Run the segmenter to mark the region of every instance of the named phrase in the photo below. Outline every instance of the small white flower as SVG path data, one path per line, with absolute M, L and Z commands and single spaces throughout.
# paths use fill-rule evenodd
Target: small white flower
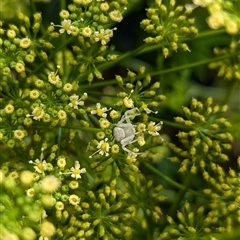
M 45 113 L 44 108 L 43 110 L 43 106 L 41 103 L 41 106 L 38 106 L 33 109 L 32 114 L 27 114 L 26 117 L 30 117 L 33 116 L 33 119 L 36 120 L 40 121 L 40 119 L 42 119 Z
M 90 158 L 97 153 L 100 153 L 98 154 L 108 156 L 109 154 L 110 146 L 108 142 L 107 143 L 108 139 L 109 138 L 105 138 L 105 139 L 100 141 L 97 146 L 97 149 L 99 149 L 90 156 L 88 157 Z
M 34 164 L 35 165 L 34 168 L 36 172 L 40 173 L 44 173 L 44 172 L 47 168 L 47 164 L 45 160 L 42 161 L 42 160 L 37 159 L 33 162 L 31 159 L 29 162 L 30 164 Z
M 47 168 L 47 164 L 45 160 L 43 160 L 43 150 L 44 150 L 42 147 L 41 152 L 40 160 L 38 159 L 37 159 L 33 162 L 31 159 L 29 162 L 30 164 L 34 164 L 35 165 L 34 167 L 35 171 L 39 173 L 43 173 L 44 175 L 44 172 Z
M 162 122 L 161 122 L 157 124 L 156 123 L 151 121 L 148 126 L 147 129 L 149 134 L 153 136 L 157 136 L 159 135 L 158 131 L 160 131 L 162 126 Z
M 84 105 L 84 101 L 80 100 L 78 95 L 74 94 L 72 95 L 71 95 L 69 99 L 70 101 L 70 103 L 68 105 L 73 108 L 76 109 L 78 109 L 78 106 L 82 106 Z
M 86 172 L 86 169 L 84 168 L 81 169 L 80 167 L 80 163 L 77 161 L 75 161 L 75 167 L 73 167 L 70 169 L 71 177 L 76 179 L 80 179 L 81 178 L 81 174 Z
M 91 111 L 91 114 L 96 114 L 100 117 L 106 118 L 107 116 L 106 112 L 110 110 L 111 109 L 107 109 L 106 107 L 101 108 L 101 104 L 99 103 L 96 104 L 96 109 Z
M 61 23 L 61 27 L 62 27 L 59 31 L 61 34 L 65 32 L 66 30 L 67 34 L 71 35 L 70 34 L 75 30 L 76 27 L 73 26 L 71 22 L 71 20 L 64 19 Z
M 113 31 L 110 29 L 101 29 L 98 31 L 96 31 L 94 35 L 95 35 L 95 38 L 94 38 L 96 42 L 101 42 L 102 45 L 106 45 L 110 40 L 110 39 L 113 35 Z

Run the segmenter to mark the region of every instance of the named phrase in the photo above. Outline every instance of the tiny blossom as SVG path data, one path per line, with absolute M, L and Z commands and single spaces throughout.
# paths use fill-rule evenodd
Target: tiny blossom
M 64 203 L 59 201 L 57 203 L 56 201 L 55 207 L 57 211 L 62 211 L 64 208 Z
M 78 109 L 78 106 L 82 106 L 84 105 L 84 101 L 80 100 L 78 95 L 74 94 L 69 97 L 70 103 L 68 105 L 73 108 L 76 109 Z
M 14 112 L 14 106 L 12 104 L 8 104 L 4 109 L 6 113 L 6 114 L 10 114 Z
M 71 177 L 73 178 L 80 179 L 81 177 L 81 173 L 85 173 L 86 171 L 86 169 L 84 168 L 80 169 L 80 165 L 79 161 L 75 161 L 75 166 L 70 169 Z
M 43 222 L 40 227 L 41 231 L 40 229 L 40 233 L 41 237 L 40 235 L 39 240 L 50 240 L 50 237 L 54 235 L 56 230 L 54 225 L 51 222 L 47 221 L 43 221 Z
M 67 116 L 66 112 L 64 110 L 60 110 L 60 112 L 59 110 L 57 114 L 59 119 L 62 120 L 66 120 Z
M 19 73 L 20 73 L 25 71 L 25 67 L 24 64 L 21 63 L 17 63 L 15 67 L 15 70 Z
M 86 27 L 82 29 L 82 35 L 85 37 L 90 37 L 92 33 L 92 29 L 90 27 Z
M 33 116 L 33 119 L 36 120 L 40 120 L 42 117 L 43 119 L 43 117 L 45 113 L 43 108 L 41 107 L 35 107 L 32 112 L 32 115 L 28 114 L 27 113 L 26 117 L 30 117 Z
M 15 130 L 13 131 L 14 135 L 14 138 L 19 139 L 17 140 L 22 140 L 24 137 L 25 136 L 24 131 L 20 130 Z
M 95 37 L 94 39 L 96 42 L 100 41 L 102 45 L 106 45 L 109 41 L 110 39 L 113 35 L 113 31 L 110 29 L 105 30 L 103 29 L 99 29 L 101 30 L 97 31 L 94 33 Z
M 69 12 L 66 10 L 62 10 L 59 14 L 60 17 L 64 19 L 67 19 L 69 16 Z
M 117 110 L 112 110 L 110 113 L 110 117 L 113 119 L 118 119 L 120 116 L 119 112 L 115 111 Z
M 77 196 L 77 195 L 73 194 L 69 196 L 69 203 L 73 205 L 74 205 L 74 206 L 79 204 L 81 199 Z
M 163 123 L 158 123 L 156 126 L 156 123 L 151 121 L 148 126 L 147 129 L 149 134 L 153 136 L 157 136 L 159 135 L 158 131 L 161 130 L 162 124 Z
M 35 193 L 35 192 L 34 188 L 30 188 L 26 190 L 26 195 L 30 197 L 33 197 Z
M 109 16 L 111 19 L 112 20 L 116 22 L 121 22 L 123 18 L 123 17 L 120 11 L 119 10 L 115 10 L 111 12 L 110 11 Z
M 73 87 L 74 86 L 70 83 L 66 83 L 63 87 L 63 90 L 66 92 L 68 92 L 72 91 Z
M 77 189 L 79 185 L 78 181 L 73 181 L 75 180 L 72 181 L 69 183 L 69 187 L 72 189 Z
M 142 106 L 140 107 L 142 107 L 144 111 L 146 111 L 147 114 L 153 113 L 157 114 L 158 112 L 159 111 L 155 111 L 155 112 L 149 109 L 147 104 L 146 103 L 142 103 Z
M 139 123 L 137 127 L 137 130 L 140 132 L 142 132 L 146 131 L 146 125 L 143 123 Z
M 109 128 L 110 124 L 110 123 L 107 119 L 101 118 L 99 121 L 100 126 L 102 129 L 106 129 Z
M 51 193 L 56 191 L 60 186 L 60 182 L 59 179 L 52 175 L 48 175 L 50 176 L 47 176 L 42 179 L 41 186 L 44 191 L 49 192 Z
M 19 178 L 19 174 L 15 171 L 14 171 L 10 173 L 9 176 L 10 177 L 14 179 L 15 179 Z
M 129 108 L 133 108 L 134 107 L 134 103 L 132 99 L 128 97 L 125 97 L 123 100 L 123 102 L 125 106 L 125 107 Z
M 97 103 L 96 106 L 96 110 L 92 110 L 91 113 L 92 114 L 96 114 L 100 117 L 102 117 L 106 118 L 107 116 L 106 112 L 111 109 L 107 109 L 106 107 L 101 108 L 101 104 L 99 103 Z
M 73 26 L 71 22 L 71 20 L 67 19 L 69 20 L 64 19 L 61 23 L 61 27 L 62 27 L 59 31 L 61 34 L 65 32 L 66 31 L 68 35 L 69 33 L 69 36 L 76 27 Z
M 38 99 L 40 95 L 40 92 L 38 90 L 34 89 L 31 91 L 30 90 L 29 97 L 32 99 Z
M 10 38 L 15 38 L 16 34 L 17 33 L 13 30 L 8 30 L 7 32 L 7 36 Z
M 29 162 L 30 164 L 34 164 L 35 165 L 34 168 L 36 172 L 40 173 L 44 173 L 44 172 L 47 168 L 47 164 L 45 160 L 42 160 L 43 158 L 43 150 L 44 150 L 42 147 L 41 152 L 42 150 L 40 160 L 38 159 L 37 159 L 33 162 L 31 159 Z
M 20 47 L 24 48 L 28 48 L 31 44 L 31 40 L 28 38 L 24 38 L 20 40 Z
M 112 153 L 115 154 L 119 153 L 120 148 L 119 147 L 117 144 L 114 144 L 111 148 Z
M 106 2 L 104 2 L 100 4 L 100 7 L 101 11 L 105 12 L 109 10 L 109 8 L 110 8 L 108 3 Z
M 139 142 L 137 143 L 141 146 L 144 146 L 145 144 L 146 143 L 144 138 L 143 137 L 139 137 L 137 142 Z
M 107 143 L 108 139 L 109 138 L 105 138 L 105 139 L 100 141 L 97 146 L 97 149 L 99 149 L 90 156 L 88 157 L 90 158 L 97 153 L 101 154 L 99 155 L 104 155 L 104 153 L 106 157 L 107 156 L 109 155 L 110 146 L 108 142 Z
M 60 82 L 61 79 L 60 78 L 58 74 L 57 76 L 57 71 L 55 72 L 50 72 L 48 76 L 48 80 L 51 84 L 56 85 Z
M 58 157 L 57 164 L 58 167 L 60 168 L 64 168 L 66 166 L 66 162 L 65 157 L 60 157 L 62 156 Z

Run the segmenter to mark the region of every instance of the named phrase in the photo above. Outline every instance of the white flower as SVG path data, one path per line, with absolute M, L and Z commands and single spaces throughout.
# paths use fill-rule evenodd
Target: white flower
M 102 117 L 106 118 L 107 116 L 106 112 L 111 109 L 107 109 L 106 107 L 101 108 L 101 104 L 99 103 L 97 103 L 96 106 L 96 110 L 92 110 L 91 113 L 92 114 L 96 114 L 100 117 Z
M 80 163 L 77 161 L 75 161 L 75 167 L 73 167 L 70 169 L 71 177 L 74 178 L 78 179 L 81 178 L 81 173 L 85 173 L 86 171 L 86 169 L 84 168 L 80 169 Z
M 158 131 L 160 131 L 162 126 L 162 122 L 161 122 L 157 124 L 156 123 L 151 121 L 148 126 L 147 129 L 149 134 L 153 136 L 157 136 L 159 135 Z
M 98 154 L 108 156 L 109 154 L 110 146 L 108 142 L 107 143 L 108 139 L 109 138 L 105 138 L 105 139 L 100 141 L 97 146 L 97 149 L 99 149 L 90 156 L 88 157 L 90 158 L 97 153 L 100 153 Z
M 41 106 L 38 106 L 33 109 L 32 114 L 27 114 L 26 117 L 30 117 L 33 116 L 33 119 L 36 120 L 40 121 L 41 117 L 42 119 L 45 113 L 44 108 L 43 110 L 43 106 L 41 103 Z
M 37 159 L 33 162 L 31 159 L 29 162 L 30 164 L 34 164 L 35 165 L 34 168 L 36 172 L 40 173 L 44 173 L 44 172 L 47 168 L 47 164 L 45 160 L 43 160 L 43 150 L 44 150 L 42 147 L 41 152 L 40 160 L 38 159 Z
M 42 160 L 37 159 L 33 162 L 31 159 L 29 162 L 30 164 L 34 164 L 35 165 L 34 168 L 36 172 L 40 173 L 44 173 L 44 172 L 47 168 L 47 164 L 45 160 L 42 161 Z
M 84 101 L 80 100 L 78 95 L 74 94 L 72 95 L 71 95 L 69 99 L 70 101 L 70 103 L 68 105 L 73 108 L 76 109 L 78 109 L 78 106 L 82 106 L 84 105 Z
M 70 34 L 74 31 L 75 31 L 75 28 L 77 28 L 73 26 L 71 22 L 71 20 L 64 19 L 61 23 L 62 28 L 58 31 L 61 33 L 61 34 L 65 32 L 66 30 L 67 34 L 71 35 Z
M 94 38 L 96 42 L 100 41 L 102 45 L 106 45 L 109 41 L 110 39 L 113 35 L 113 31 L 110 29 L 105 30 L 103 29 L 98 30 L 100 31 L 96 31 L 94 35 L 95 35 L 95 38 Z

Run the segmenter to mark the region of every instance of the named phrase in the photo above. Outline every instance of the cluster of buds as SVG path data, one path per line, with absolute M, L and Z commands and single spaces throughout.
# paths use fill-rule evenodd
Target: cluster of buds
M 183 206 L 183 210 L 177 212 L 177 218 L 174 220 L 171 216 L 167 216 L 166 219 L 169 224 L 167 228 L 160 234 L 159 239 L 162 240 L 168 240 L 191 239 L 206 239 L 217 240 L 221 233 L 227 232 L 228 227 L 231 223 L 225 219 L 221 220 L 217 217 L 212 216 L 213 212 L 206 214 L 206 209 L 202 206 L 197 209 L 197 211 L 192 210 L 190 205 L 187 201 Z M 226 226 L 225 228 L 221 226 Z
M 73 3 L 68 6 L 68 10 L 62 10 L 59 15 L 62 18 L 61 25 L 55 25 L 53 22 L 49 28 L 49 33 L 51 38 L 57 38 L 62 34 L 66 34 L 71 35 L 77 39 L 77 43 L 72 46 L 74 57 L 72 55 L 69 61 L 69 65 L 76 67 L 81 74 L 87 73 L 88 82 L 91 83 L 95 76 L 98 80 L 103 78 L 101 73 L 97 67 L 98 64 L 108 61 L 114 61 L 118 56 L 114 54 L 109 54 L 106 56 L 107 45 L 113 36 L 114 31 L 116 28 L 110 29 L 109 25 L 121 22 L 123 18 L 123 12 L 126 10 L 127 0 L 119 1 L 121 2 L 113 1 L 109 2 L 95 1 L 87 1 L 74 0 Z M 57 32 L 55 28 L 61 28 Z
M 232 125 L 225 119 L 219 115 L 227 110 L 227 106 L 212 106 L 212 98 L 207 98 L 205 104 L 193 98 L 190 103 L 190 108 L 183 107 L 183 111 L 186 118 L 176 117 L 175 121 L 183 126 L 186 131 L 180 131 L 177 135 L 183 147 L 179 148 L 174 144 L 170 142 L 169 147 L 180 157 L 172 157 L 170 161 L 180 163 L 180 172 L 185 172 L 189 170 L 193 173 L 196 173 L 199 167 L 203 171 L 209 171 L 210 169 L 213 171 L 217 171 L 216 164 L 228 161 L 228 156 L 223 152 L 230 149 L 231 149 L 231 143 L 233 139 L 232 135 L 227 130 Z
M 227 33 L 232 35 L 236 35 L 239 34 L 240 20 L 239 15 L 237 11 L 238 7 L 237 8 L 238 3 L 237 1 L 227 0 L 228 1 L 216 0 L 218 1 L 212 0 L 193 0 L 193 3 L 197 6 L 206 7 L 208 10 L 210 16 L 207 18 L 207 22 L 210 28 L 214 29 L 218 29 L 222 27 L 225 27 Z
M 227 80 L 235 80 L 240 81 L 240 68 L 239 64 L 240 58 L 240 53 L 238 53 L 238 55 L 232 57 L 221 61 L 215 62 L 213 62 L 209 64 L 209 68 L 214 69 L 218 69 L 218 76 L 222 77 Z M 240 46 L 240 42 L 232 41 L 229 49 L 227 48 L 222 49 L 218 48 L 214 48 L 214 54 L 218 56 L 228 53 L 233 53 L 233 54 L 237 52 Z
M 233 214 L 238 223 L 240 222 L 240 212 L 239 208 L 240 204 L 240 191 L 239 187 L 240 181 L 240 174 L 231 168 L 226 174 L 222 169 L 222 174 L 215 178 L 211 176 L 208 177 L 208 182 L 210 187 L 203 190 L 203 192 L 209 200 L 211 209 L 209 215 L 223 218 L 223 215 L 227 217 Z M 232 229 L 232 225 L 227 224 L 226 228 L 229 233 Z M 240 168 L 240 157 L 238 157 L 238 165 Z
M 87 190 L 82 187 L 82 196 L 80 202 L 74 206 L 74 214 L 70 218 L 69 225 L 66 224 L 63 229 L 57 229 L 57 237 L 61 237 L 67 231 L 71 230 L 71 236 L 74 235 L 79 237 L 79 239 L 89 239 L 93 236 L 97 236 L 102 239 L 115 239 L 120 237 L 124 237 L 124 239 L 131 239 L 132 229 L 129 225 L 129 221 L 135 214 L 136 210 L 134 206 L 127 204 L 127 199 L 131 196 L 127 193 L 124 193 L 120 190 L 116 188 L 117 181 L 115 179 L 108 184 L 101 188 L 97 191 Z M 121 221 L 121 225 L 117 224 Z M 97 185 L 97 178 L 95 182 Z
M 168 5 L 162 4 L 162 1 L 156 0 L 155 8 L 147 8 L 147 19 L 142 20 L 141 24 L 140 24 L 143 29 L 147 32 L 153 36 L 147 37 L 144 41 L 147 43 L 161 43 L 162 45 L 163 54 L 166 58 L 169 55 L 171 51 L 176 51 L 179 49 L 186 51 L 190 51 L 186 43 L 182 43 L 181 39 L 195 36 L 198 32 L 197 28 L 194 25 L 194 19 L 187 17 L 193 10 L 186 9 L 182 6 L 175 6 L 176 3 L 175 0 L 171 0 Z

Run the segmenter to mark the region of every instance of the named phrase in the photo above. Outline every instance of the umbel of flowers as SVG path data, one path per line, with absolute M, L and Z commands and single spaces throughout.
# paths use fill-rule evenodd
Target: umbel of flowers
M 191 99 L 188 107 L 184 105 L 182 113 L 169 113 L 167 95 L 171 96 L 164 84 L 160 86 L 160 75 L 180 69 L 171 62 L 171 69 L 166 69 L 173 54 L 190 54 L 191 42 L 198 33 L 193 15 L 196 6 L 207 7 L 210 14 L 207 23 L 214 28 L 225 27 L 228 33 L 235 35 L 239 18 L 233 9 L 234 1 L 227 1 L 227 7 L 220 1 L 194 1 L 194 5 L 179 6 L 176 1 L 150 1 L 140 25 L 145 36 L 140 47 L 125 53 L 117 52 L 112 44 L 118 26 L 127 14 L 131 14 L 137 3 L 125 0 L 116 1 L 90 0 L 59 1 L 60 8 L 54 21 L 46 21 L 45 15 L 38 10 L 38 4 L 31 0 L 24 11 L 15 14 L 16 19 L 0 22 L 0 208 L 0 240 L 59 240 L 166 239 L 223 239 L 238 230 L 240 219 L 239 202 L 239 157 L 236 166 L 226 169 L 225 165 L 231 160 L 230 152 L 234 140 L 226 103 L 234 87 L 229 89 L 223 104 L 215 103 L 214 98 L 209 97 L 204 100 Z M 229 50 L 217 48 L 213 51 L 217 56 L 217 61 L 206 61 L 211 69 L 219 69 L 218 76 L 230 80 L 233 85 L 239 80 L 239 40 L 233 39 Z M 156 49 L 156 64 L 138 59 L 136 55 Z M 219 15 L 223 15 L 226 22 L 213 24 Z M 174 128 L 178 129 L 177 136 L 171 137 Z M 162 81 L 168 81 L 168 77 L 162 77 Z M 176 98 L 170 100 L 179 101 L 176 93 Z M 128 57 L 132 61 L 124 62 Z M 118 68 L 111 68 L 118 63 Z M 227 22 L 233 27 L 231 31 Z

